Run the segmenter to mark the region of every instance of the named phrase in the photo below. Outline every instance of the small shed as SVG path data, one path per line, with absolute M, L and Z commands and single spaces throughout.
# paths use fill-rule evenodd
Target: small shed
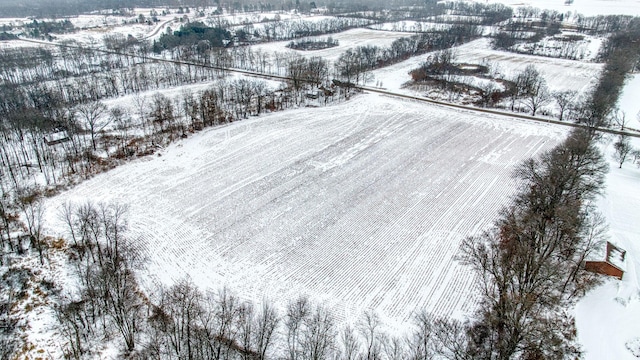
M 621 280 L 624 273 L 624 263 L 626 251 L 608 242 L 607 241 L 605 261 L 585 261 L 585 270 L 601 274 L 615 277 Z
M 59 144 L 69 141 L 70 141 L 70 139 L 65 132 L 61 131 L 57 131 L 59 132 L 52 133 L 44 137 L 44 139 L 45 143 L 49 146 L 53 146 Z

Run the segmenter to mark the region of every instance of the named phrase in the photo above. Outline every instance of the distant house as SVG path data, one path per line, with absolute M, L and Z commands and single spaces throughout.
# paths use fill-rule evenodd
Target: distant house
M 61 131 L 47 135 L 44 138 L 45 143 L 49 146 L 53 146 L 59 144 L 69 141 L 70 141 L 70 139 L 65 132 Z
M 309 91 L 306 93 L 306 97 L 309 99 L 318 99 L 320 95 L 319 92 L 320 91 Z
M 624 266 L 626 251 L 608 242 L 607 241 L 605 261 L 585 261 L 585 270 L 601 274 L 615 277 L 621 280 L 623 276 L 625 267 Z

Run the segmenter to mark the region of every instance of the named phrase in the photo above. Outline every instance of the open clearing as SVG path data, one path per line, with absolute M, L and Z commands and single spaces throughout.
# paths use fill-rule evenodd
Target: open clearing
M 251 46 L 251 50 L 264 52 L 271 54 L 274 52 L 290 52 L 307 57 L 318 56 L 330 62 L 337 61 L 341 54 L 351 48 L 355 48 L 361 46 L 369 46 L 374 45 L 383 48 L 390 46 L 396 40 L 400 38 L 407 37 L 408 33 L 398 32 L 373 30 L 364 28 L 357 28 L 338 33 L 326 35 L 308 37 L 308 39 L 324 39 L 331 37 L 339 42 L 338 46 L 325 49 L 311 51 L 293 50 L 286 47 L 291 41 L 283 41 L 260 44 Z
M 332 107 L 286 111 L 209 130 L 174 145 L 158 156 L 145 158 L 114 169 L 52 199 L 48 205 L 49 224 L 56 223 L 56 208 L 64 201 L 115 201 L 129 204 L 131 235 L 144 241 L 150 257 L 149 269 L 150 279 L 169 283 L 187 274 L 202 287 L 217 288 L 225 284 L 248 300 L 276 299 L 280 302 L 306 294 L 333 307 L 339 321 L 348 321 L 366 309 L 375 309 L 388 320 L 404 321 L 417 309 L 424 308 L 438 315 L 462 315 L 474 305 L 469 292 L 473 274 L 453 261 L 460 240 L 488 226 L 516 188 L 509 174 L 516 163 L 556 144 L 567 134 L 564 128 L 465 112 L 374 95 L 361 95 L 346 103 Z
M 525 69 L 527 65 L 534 65 L 545 79 L 550 89 L 554 91 L 567 90 L 576 90 L 580 93 L 584 92 L 596 83 L 604 64 L 599 63 L 587 62 L 521 54 L 491 49 L 490 39 L 482 38 L 451 49 L 455 55 L 455 62 L 486 65 L 490 67 L 492 72 L 500 73 L 500 77 L 509 79 L 514 77 Z M 381 81 L 384 88 L 394 91 L 414 95 L 416 91 L 409 89 L 402 89 L 403 85 L 411 80 L 410 71 L 419 67 L 432 53 L 413 57 L 397 64 L 372 71 L 374 81 Z

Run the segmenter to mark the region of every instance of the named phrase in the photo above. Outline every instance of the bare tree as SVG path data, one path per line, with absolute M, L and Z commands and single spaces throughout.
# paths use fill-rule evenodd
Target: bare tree
M 402 338 L 397 336 L 381 336 L 379 341 L 382 343 L 383 351 L 387 360 L 403 360 L 407 357 L 405 344 Z
M 148 105 L 147 102 L 147 98 L 143 96 L 139 93 L 135 93 L 133 97 L 140 123 L 142 124 L 145 133 L 146 135 L 147 123 L 146 114 L 146 110 Z
M 126 156 L 126 146 L 128 138 L 128 134 L 129 130 L 132 126 L 132 120 L 130 116 L 120 107 L 117 106 L 112 108 L 109 112 L 110 122 L 114 123 L 115 126 L 119 133 L 120 140 L 120 144 L 119 144 L 122 154 Z
M 95 136 L 97 132 L 101 130 L 109 124 L 110 120 L 108 117 L 104 119 L 103 115 L 107 112 L 107 107 L 102 102 L 96 101 L 81 104 L 77 106 L 76 110 L 81 116 L 84 121 L 85 128 L 90 132 L 93 150 L 96 151 L 96 141 Z
M 319 360 L 324 359 L 329 357 L 334 347 L 335 336 L 334 321 L 332 316 L 328 310 L 321 306 L 317 306 L 305 320 L 303 330 L 300 335 L 302 354 L 302 359 Z
M 361 356 L 361 345 L 359 339 L 350 325 L 347 325 L 340 334 L 340 340 L 343 353 L 342 354 L 341 359 L 346 360 L 358 360 Z
M 218 292 L 217 299 L 217 303 L 215 315 L 214 329 L 215 335 L 218 341 L 215 347 L 214 359 L 220 359 L 227 355 L 230 350 L 231 346 L 235 340 L 237 331 L 235 327 L 242 308 L 239 301 L 238 297 L 225 287 Z
M 381 356 L 381 345 L 379 329 L 381 322 L 377 314 L 370 311 L 366 311 L 358 324 L 358 330 L 363 336 L 366 342 L 365 345 L 366 348 L 364 356 L 365 359 L 370 360 L 379 359 Z
M 269 302 L 264 302 L 263 305 L 262 310 L 257 319 L 255 337 L 256 351 L 259 356 L 259 360 L 264 360 L 268 359 L 267 354 L 274 340 L 275 331 L 279 323 L 279 318 L 276 310 Z
M 615 151 L 613 155 L 615 161 L 619 164 L 619 168 L 622 168 L 622 166 L 626 161 L 629 154 L 634 150 L 630 143 L 628 135 L 619 135 L 617 141 L 613 145 Z
M 43 218 L 45 208 L 41 193 L 36 189 L 26 188 L 19 191 L 17 204 L 21 211 L 24 218 L 30 241 L 31 247 L 38 250 L 40 263 L 44 265 L 44 253 L 43 248 L 44 244 L 42 240 Z
M 410 354 L 408 358 L 418 360 L 429 360 L 434 357 L 435 329 L 432 317 L 426 312 L 422 311 L 415 316 L 413 321 L 415 329 L 408 340 Z
M 551 98 L 546 82 L 541 76 L 534 79 L 529 79 L 530 83 L 528 84 L 525 92 L 524 93 L 525 104 L 531 112 L 531 116 L 535 116 L 538 109 L 543 106 L 549 102 Z
M 202 313 L 202 294 L 193 283 L 188 280 L 182 280 L 161 294 L 161 300 L 159 306 L 154 308 L 154 313 L 151 318 L 152 325 L 166 338 L 166 350 L 160 350 L 161 354 L 165 351 L 170 358 L 187 359 L 194 359 L 197 339 L 197 321 Z
M 552 93 L 552 97 L 553 97 L 559 110 L 559 120 L 562 121 L 566 112 L 568 111 L 570 107 L 577 95 L 577 91 L 573 90 L 566 90 L 564 91 L 560 91 Z
M 612 118 L 612 123 L 613 123 L 620 127 L 620 131 L 624 131 L 626 126 L 628 122 L 627 116 L 626 118 L 626 113 L 618 108 L 614 108 L 616 109 L 613 109 L 611 114 Z
M 299 359 L 301 351 L 300 346 L 301 339 L 300 338 L 305 319 L 307 319 L 311 312 L 310 304 L 306 297 L 302 297 L 288 304 L 285 320 L 285 326 L 287 330 L 288 360 L 294 360 Z
M 62 345 L 64 357 L 68 359 L 80 360 L 84 358 L 84 355 L 90 351 L 89 346 L 92 333 L 91 329 L 92 325 L 91 321 L 87 318 L 86 313 L 85 305 L 84 301 L 76 301 L 64 300 L 59 304 L 53 306 L 53 313 L 59 325 L 58 330 L 63 339 Z

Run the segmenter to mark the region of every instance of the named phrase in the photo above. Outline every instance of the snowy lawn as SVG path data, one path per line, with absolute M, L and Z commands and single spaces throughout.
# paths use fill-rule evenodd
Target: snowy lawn
M 322 108 L 310 108 L 287 111 L 211 129 L 171 146 L 159 155 L 141 159 L 98 176 L 50 200 L 48 204 L 48 224 L 56 224 L 56 209 L 65 201 L 115 201 L 129 204 L 131 235 L 146 247 L 150 259 L 146 284 L 155 281 L 170 283 L 188 275 L 200 286 L 215 288 L 227 285 L 245 299 L 259 302 L 268 297 L 280 304 L 304 294 L 333 308 L 339 322 L 352 320 L 368 309 L 374 309 L 392 325 L 408 319 L 415 310 L 425 309 L 437 315 L 458 316 L 471 312 L 474 302 L 470 292 L 473 274 L 454 260 L 459 241 L 491 225 L 501 207 L 508 202 L 515 189 L 510 174 L 515 164 L 557 144 L 567 134 L 564 128 L 501 117 L 493 117 L 374 95 L 361 95 L 344 104 Z M 63 232 L 62 225 L 54 226 L 53 233 Z
M 612 160 L 607 178 L 605 195 L 598 201 L 598 209 L 603 213 L 610 228 L 609 233 L 610 241 L 627 251 L 625 264 L 626 270 L 622 281 L 612 280 L 588 294 L 576 307 L 576 322 L 579 338 L 586 352 L 585 360 L 613 359 L 620 360 L 638 359 L 627 348 L 627 343 L 640 354 L 640 223 L 638 220 L 640 213 L 640 168 L 630 163 L 624 164 L 622 169 Z M 633 139 L 632 144 L 636 149 L 640 149 L 640 139 Z M 612 144 L 608 143 L 606 147 L 609 160 L 612 153 Z M 631 346 L 635 341 L 635 347 Z
M 627 127 L 636 129 L 640 129 L 640 103 L 638 103 L 638 95 L 640 92 L 640 74 L 632 74 L 628 76 L 618 102 L 619 109 L 624 112 L 627 120 Z

